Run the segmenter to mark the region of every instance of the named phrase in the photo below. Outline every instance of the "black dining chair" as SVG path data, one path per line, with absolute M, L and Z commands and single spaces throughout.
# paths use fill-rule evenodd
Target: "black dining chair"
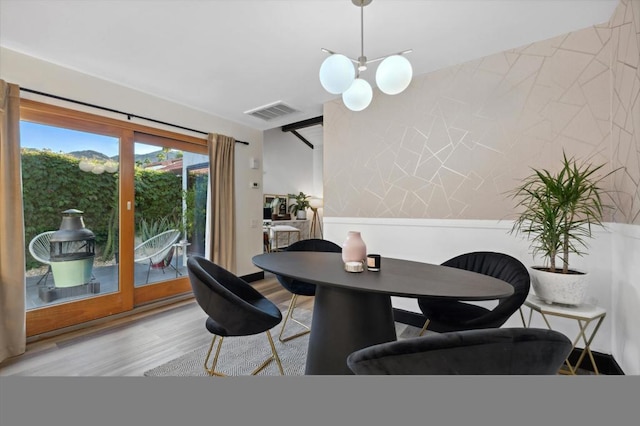
M 309 326 L 302 323 L 293 317 L 293 313 L 299 296 L 315 296 L 316 285 L 314 284 L 282 276 L 276 275 L 277 279 L 283 287 L 292 293 L 288 309 L 285 316 L 279 335 L 279 341 L 285 342 L 304 335 L 310 332 Z M 296 242 L 287 247 L 284 251 L 304 251 L 327 252 L 333 252 L 340 253 L 343 249 L 338 245 L 330 241 L 322 239 L 304 239 Z M 285 337 L 283 335 L 286 325 L 289 320 L 294 321 L 305 329 L 298 333 Z
M 530 286 L 530 278 L 527 268 L 517 259 L 509 255 L 502 253 L 483 251 L 462 254 L 446 261 L 441 265 L 471 271 L 500 279 L 512 285 L 515 293 L 507 297 L 498 300 L 497 305 L 491 309 L 462 301 L 437 299 L 433 298 L 417 298 L 418 305 L 426 320 L 419 335 L 423 335 L 426 329 L 437 332 L 445 332 L 486 328 L 499 328 L 519 309 L 526 299 Z
M 282 314 L 277 306 L 245 281 L 232 273 L 201 256 L 190 256 L 187 262 L 187 267 L 190 281 L 196 301 L 208 316 L 205 323 L 206 328 L 213 336 L 211 343 L 204 362 L 204 368 L 210 375 L 221 376 L 226 375 L 215 370 L 222 343 L 225 337 L 234 336 L 247 336 L 265 332 L 271 348 L 272 355 L 250 374 L 255 375 L 264 369 L 271 361 L 275 360 L 281 375 L 285 375 L 271 335 L 270 330 L 282 321 Z M 220 337 L 212 364 L 208 366 L 210 357 L 217 337 Z
M 347 358 L 347 366 L 357 375 L 550 375 L 557 374 L 571 350 L 572 346 L 570 339 L 558 331 L 536 328 L 493 328 L 429 334 L 425 336 L 384 343 L 364 348 L 353 352 Z

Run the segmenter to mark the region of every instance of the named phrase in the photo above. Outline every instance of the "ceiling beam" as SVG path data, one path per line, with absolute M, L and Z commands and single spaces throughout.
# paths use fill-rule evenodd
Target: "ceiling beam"
M 281 127 L 282 132 L 290 132 L 312 149 L 315 147 L 305 138 L 300 134 L 297 130 L 318 125 L 323 125 L 323 116 L 319 116 L 313 118 L 289 124 Z
M 323 125 L 323 116 L 319 116 L 313 118 L 293 123 L 286 125 L 281 128 L 283 132 L 291 131 L 313 126 L 318 125 Z
M 291 130 L 292 135 L 293 134 L 308 146 L 312 149 L 314 149 L 314 146 L 305 138 L 295 130 Z

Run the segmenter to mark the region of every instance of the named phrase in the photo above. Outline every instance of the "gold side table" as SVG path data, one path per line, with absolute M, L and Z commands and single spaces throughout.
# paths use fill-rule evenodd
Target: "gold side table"
M 588 355 L 594 370 L 595 374 L 599 374 L 590 346 L 606 315 L 606 311 L 604 308 L 589 304 L 583 304 L 576 306 L 571 306 L 551 304 L 546 303 L 534 295 L 530 294 L 527 298 L 523 305 L 530 308 L 528 322 L 525 323 L 525 318 L 521 308 L 520 311 L 521 318 L 524 326 L 529 327 L 531 322 L 533 311 L 540 313 L 548 328 L 552 329 L 547 316 L 553 316 L 566 318 L 576 320 L 579 326 L 579 330 L 578 334 L 573 342 L 572 351 L 581 339 L 585 346 L 575 365 L 571 365 L 568 358 L 565 363 L 569 371 L 561 370 L 560 373 L 575 375 L 578 367 L 582 362 L 585 356 Z M 589 335 L 587 330 L 590 324 L 594 324 Z

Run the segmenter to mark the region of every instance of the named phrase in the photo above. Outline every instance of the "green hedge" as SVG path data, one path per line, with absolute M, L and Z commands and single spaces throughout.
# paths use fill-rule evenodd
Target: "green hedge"
M 59 229 L 62 217 L 62 211 L 73 208 L 83 211 L 84 225 L 95 233 L 97 257 L 104 255 L 108 259 L 112 258 L 115 239 L 117 235 L 117 221 L 113 222 L 117 215 L 116 204 L 118 173 L 110 174 L 106 172 L 98 175 L 80 170 L 78 165 L 80 159 L 64 154 L 27 149 L 22 149 L 22 175 L 25 224 L 25 239 L 27 246 L 33 237 L 42 232 Z M 135 197 L 136 225 L 143 217 L 148 223 L 166 218 L 175 223 L 181 223 L 182 189 L 181 177 L 167 172 L 136 168 L 135 177 Z M 27 269 L 41 265 L 31 257 L 26 247 Z

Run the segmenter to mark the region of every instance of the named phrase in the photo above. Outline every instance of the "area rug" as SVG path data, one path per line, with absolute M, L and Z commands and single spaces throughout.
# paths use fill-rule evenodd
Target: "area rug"
M 271 355 L 269 343 L 265 332 L 257 335 L 238 337 L 228 337 L 224 339 L 216 370 L 230 376 L 244 376 L 249 375 L 266 359 Z M 197 348 L 173 360 L 144 372 L 143 376 L 154 377 L 174 377 L 209 376 L 203 366 L 207 351 L 210 343 Z M 277 337 L 280 332 L 280 325 L 271 330 L 274 343 L 282 364 L 285 375 L 290 376 L 300 376 L 304 375 L 309 334 L 284 342 L 280 342 Z M 399 339 L 416 336 L 420 329 L 396 322 L 396 332 Z M 311 311 L 303 309 L 296 309 L 293 317 L 305 324 L 311 324 Z M 276 362 L 273 361 L 257 375 L 264 376 L 280 375 Z M 302 327 L 294 322 L 288 321 L 285 336 L 302 331 Z

